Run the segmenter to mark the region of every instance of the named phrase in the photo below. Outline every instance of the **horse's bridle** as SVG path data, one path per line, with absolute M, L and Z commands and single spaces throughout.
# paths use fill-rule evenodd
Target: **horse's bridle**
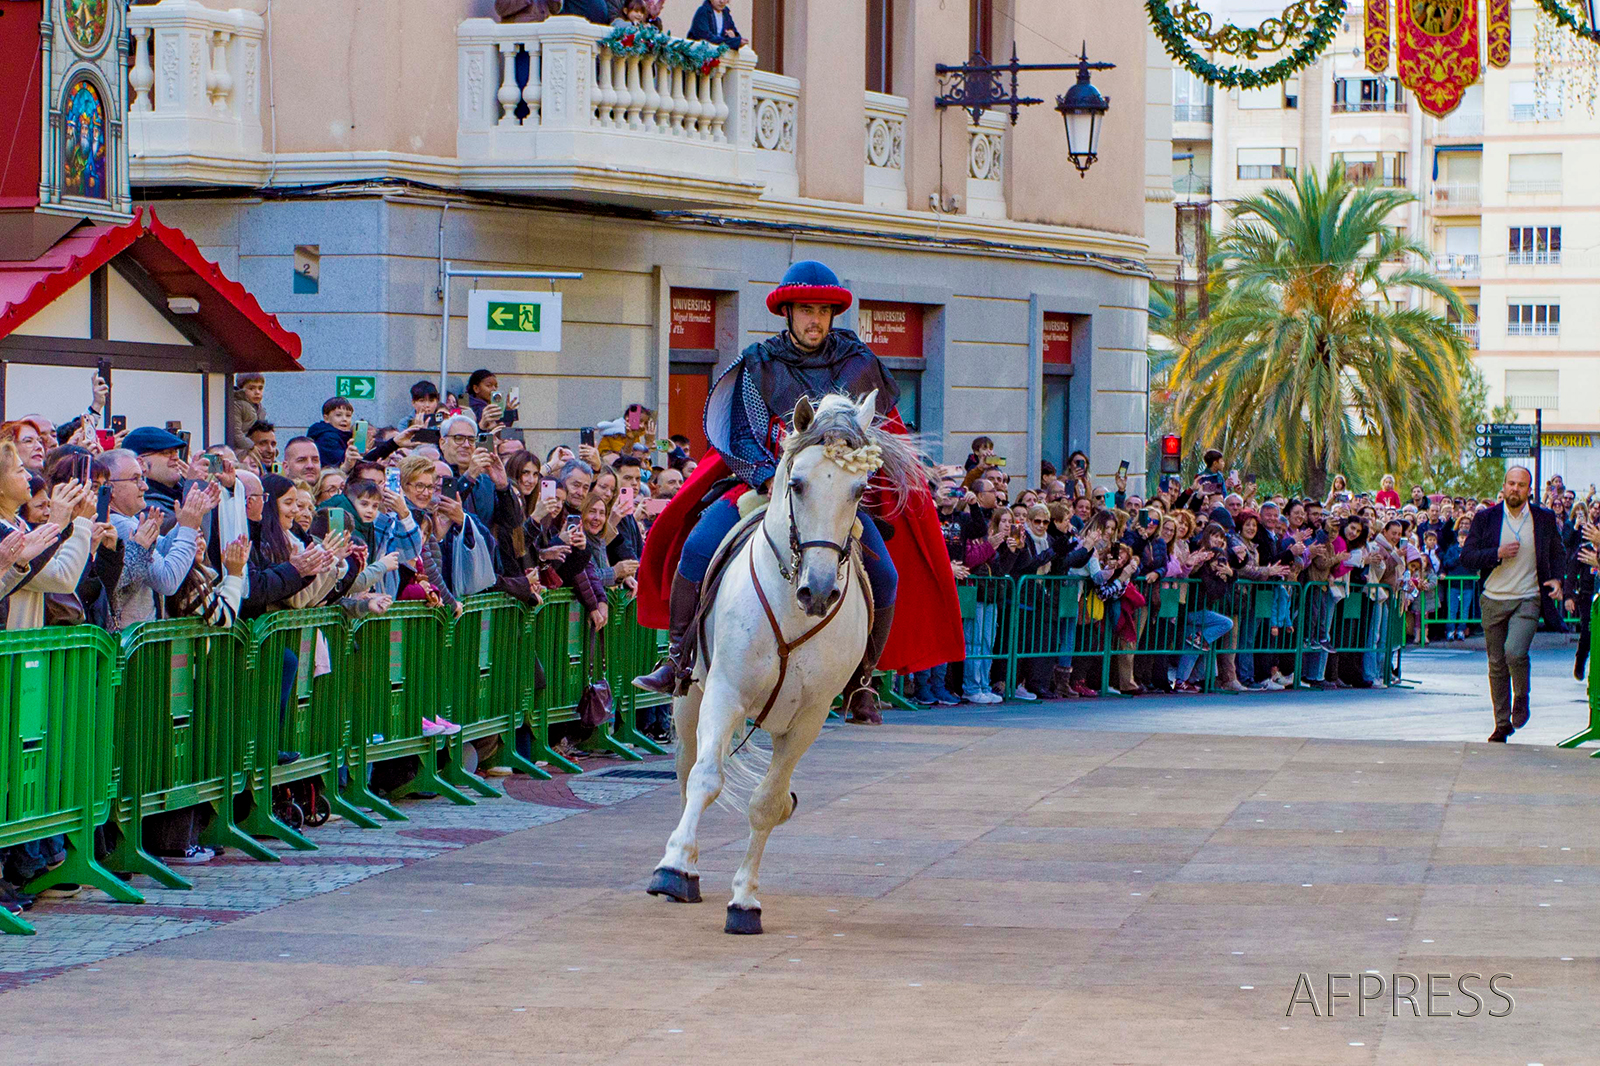
M 837 554 L 836 577 L 845 569 L 856 542 L 853 529 L 842 544 L 826 540 L 800 541 L 794 510 L 792 490 L 786 487 L 785 492 L 789 526 L 789 551 L 786 565 L 784 555 L 773 541 L 765 526 L 765 520 L 761 522 L 762 534 L 774 555 L 780 575 L 791 585 L 797 584 L 802 554 L 806 550 L 816 548 L 831 550 Z

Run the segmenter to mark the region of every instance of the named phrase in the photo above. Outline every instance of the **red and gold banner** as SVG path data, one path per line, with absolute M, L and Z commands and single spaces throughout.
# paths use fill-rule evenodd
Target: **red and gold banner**
M 1365 66 L 1368 71 L 1381 74 L 1387 70 L 1390 57 L 1390 0 L 1367 0 L 1365 5 L 1364 42 Z
M 1509 65 L 1511 54 L 1511 29 L 1510 0 L 1486 0 L 1486 19 L 1485 30 L 1488 62 L 1492 67 L 1503 68 Z
M 1478 81 L 1480 74 L 1477 0 L 1396 0 L 1395 42 L 1398 73 L 1402 84 L 1412 91 L 1423 110 L 1434 117 L 1444 117 L 1458 106 L 1466 88 Z

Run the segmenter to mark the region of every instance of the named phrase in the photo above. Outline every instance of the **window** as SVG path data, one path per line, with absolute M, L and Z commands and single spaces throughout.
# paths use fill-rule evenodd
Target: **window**
M 894 93 L 893 82 L 893 14 L 894 0 L 866 0 L 866 90 L 889 94 Z
M 1406 183 L 1406 152 L 1364 153 L 1333 153 L 1333 160 L 1344 163 L 1348 179 L 1360 183 L 1372 183 L 1393 187 L 1404 187 Z
M 1258 89 L 1239 89 L 1239 106 L 1241 110 L 1276 110 L 1284 108 L 1284 91 L 1282 86 L 1276 85 Z
M 1508 157 L 1508 192 L 1513 193 L 1556 193 L 1562 191 L 1562 157 L 1560 153 L 1540 153 L 1536 154 L 1513 154 Z
M 1334 100 L 1332 109 L 1335 113 L 1352 112 L 1405 112 L 1405 103 L 1402 89 L 1397 78 L 1387 77 L 1352 77 L 1334 79 Z
M 995 0 L 969 0 L 969 51 L 978 53 L 991 60 L 998 58 L 995 48 Z
M 783 66 L 785 6 L 784 0 L 754 0 L 751 23 L 752 44 L 758 56 L 757 69 L 780 75 L 784 73 Z
M 1174 71 L 1173 83 L 1174 91 L 1174 122 L 1211 122 L 1213 114 L 1214 86 L 1181 68 Z
M 1297 165 L 1297 148 L 1239 148 L 1237 174 L 1239 180 L 1265 180 L 1291 177 Z
M 1556 303 L 1511 301 L 1508 305 L 1508 336 L 1554 336 L 1560 333 L 1560 304 Z
M 1508 243 L 1508 264 L 1513 265 L 1540 265 L 1559 264 L 1561 260 L 1561 226 L 1524 226 L 1520 227 L 1510 227 Z
M 1552 80 L 1546 95 L 1542 100 L 1537 97 L 1534 82 L 1512 82 L 1509 86 L 1510 120 L 1514 122 L 1549 121 L 1562 118 L 1564 113 L 1564 95 L 1561 82 Z
M 1517 410 L 1530 410 L 1542 408 L 1559 408 L 1559 370 L 1506 370 L 1505 375 L 1505 400 L 1508 405 Z

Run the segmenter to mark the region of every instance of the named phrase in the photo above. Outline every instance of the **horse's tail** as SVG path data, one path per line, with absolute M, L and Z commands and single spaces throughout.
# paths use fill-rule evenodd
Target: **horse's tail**
M 760 731 L 752 729 L 744 736 L 737 736 L 730 740 L 731 749 L 722 756 L 723 785 L 717 800 L 718 804 L 739 814 L 748 814 L 749 804 L 754 792 L 770 769 L 772 758 L 771 744 L 759 740 L 755 734 Z

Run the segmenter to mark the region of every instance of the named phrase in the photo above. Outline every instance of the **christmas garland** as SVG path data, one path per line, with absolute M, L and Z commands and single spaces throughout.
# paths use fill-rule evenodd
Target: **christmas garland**
M 634 57 L 653 56 L 670 66 L 705 74 L 716 68 L 728 49 L 710 42 L 689 40 L 677 37 L 648 25 L 617 27 L 599 43 L 615 55 Z
M 1147 11 L 1152 25 L 1168 54 L 1187 70 L 1211 84 L 1232 88 L 1255 89 L 1280 83 L 1312 63 L 1331 43 L 1347 9 L 1347 0 L 1322 0 L 1323 7 L 1305 33 L 1304 39 L 1287 56 L 1268 66 L 1258 69 L 1235 65 L 1219 67 L 1198 53 L 1191 44 L 1182 24 L 1166 0 L 1146 0 Z M 1257 41 L 1271 37 L 1259 30 L 1243 31 L 1226 24 L 1213 36 L 1220 39 Z
M 1579 36 L 1592 42 L 1600 41 L 1600 28 L 1588 26 L 1569 8 L 1558 0 L 1537 0 L 1538 4 L 1550 18 Z

